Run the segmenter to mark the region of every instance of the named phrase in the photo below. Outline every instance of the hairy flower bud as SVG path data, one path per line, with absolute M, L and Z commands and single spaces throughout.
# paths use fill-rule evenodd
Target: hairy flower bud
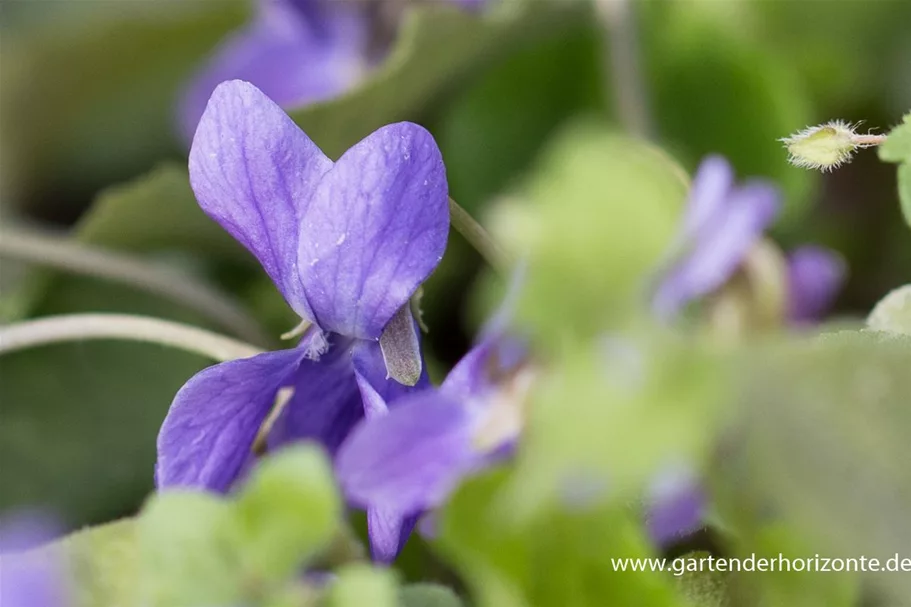
M 821 125 L 806 128 L 791 136 L 780 139 L 788 150 L 790 162 L 796 166 L 826 172 L 850 161 L 855 150 L 878 145 L 883 142 L 884 136 L 868 134 L 857 134 L 856 129 L 860 123 L 852 125 L 840 120 L 834 120 Z

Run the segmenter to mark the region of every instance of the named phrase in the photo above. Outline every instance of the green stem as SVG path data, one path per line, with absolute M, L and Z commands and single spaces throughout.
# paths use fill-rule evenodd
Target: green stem
M 500 271 L 505 270 L 508 266 L 506 254 L 493 240 L 489 234 L 469 213 L 450 197 L 449 202 L 449 207 L 451 224 L 484 259 L 494 269 Z
M 226 295 L 193 278 L 174 271 L 158 268 L 141 259 L 72 241 L 67 238 L 17 228 L 3 230 L 0 234 L 0 256 L 52 267 L 65 271 L 100 278 L 127 285 L 169 299 L 197 312 L 217 323 L 221 327 L 252 343 L 267 345 L 272 342 L 256 321 Z
M 202 329 L 179 323 L 156 318 L 122 314 L 89 313 L 45 317 L 0 327 L 0 354 L 12 352 L 48 344 L 95 339 L 109 339 L 139 341 L 174 347 L 201 355 L 219 362 L 252 356 L 263 351 L 255 346 Z

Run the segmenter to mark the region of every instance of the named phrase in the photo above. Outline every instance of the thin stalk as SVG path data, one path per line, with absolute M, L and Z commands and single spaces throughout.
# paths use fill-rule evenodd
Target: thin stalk
M 263 351 L 256 346 L 199 328 L 161 319 L 136 315 L 89 313 L 45 317 L 0 327 L 0 354 L 56 343 L 87 340 L 108 339 L 148 342 L 173 347 L 201 355 L 219 362 L 252 356 Z
M 620 121 L 626 130 L 634 135 L 647 139 L 653 135 L 649 117 L 649 105 L 639 58 L 636 17 L 631 0 L 595 0 L 598 14 L 607 33 L 608 43 L 607 48 L 608 56 L 604 63 L 606 72 L 605 79 L 614 98 Z
M 256 321 L 226 295 L 201 283 L 196 279 L 171 270 L 160 269 L 138 258 L 75 242 L 64 237 L 36 233 L 19 228 L 0 231 L 0 256 L 48 266 L 65 271 L 104 279 L 128 285 L 173 301 L 199 313 L 246 341 L 267 346 L 271 341 Z
M 505 253 L 494 241 L 489 234 L 469 213 L 450 197 L 449 202 L 449 207 L 451 224 L 484 259 L 495 270 L 505 270 L 507 266 L 507 257 Z

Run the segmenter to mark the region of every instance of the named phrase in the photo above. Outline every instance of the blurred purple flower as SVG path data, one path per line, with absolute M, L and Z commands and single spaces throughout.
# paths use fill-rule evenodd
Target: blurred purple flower
M 361 422 L 341 447 L 336 463 L 337 478 L 349 502 L 364 508 L 401 513 L 414 519 L 442 504 L 462 478 L 510 455 L 523 425 L 525 401 L 535 374 L 527 359 L 527 350 L 523 342 L 507 334 L 512 299 L 521 280 L 518 272 L 507 300 L 482 333 L 479 342 L 451 371 L 439 389 L 430 389 L 403 397 L 386 415 Z
M 752 179 L 739 186 L 735 186 L 733 169 L 722 156 L 708 156 L 701 164 L 694 178 L 677 241 L 674 245 L 675 259 L 657 287 L 652 300 L 653 311 L 660 319 L 668 319 L 676 315 L 689 303 L 718 289 L 734 275 L 755 243 L 760 240 L 778 213 L 780 194 L 776 187 L 768 182 Z M 843 263 L 835 253 L 818 247 L 808 247 L 795 250 L 789 260 L 789 320 L 805 321 L 822 314 L 831 302 L 843 279 L 844 271 Z
M 27 512 L 14 515 L 0 522 L 0 604 L 4 607 L 66 607 L 69 603 L 65 564 L 59 551 L 44 550 L 39 552 L 25 552 L 49 541 L 59 535 L 60 530 L 54 520 L 40 513 Z
M 191 486 L 228 492 L 251 458 L 251 447 L 281 388 L 292 387 L 293 391 L 267 438 L 270 449 L 292 440 L 313 439 L 324 445 L 332 456 L 360 418 L 384 414 L 387 404 L 409 392 L 429 385 L 421 360 L 417 328 L 410 311 L 410 297 L 439 263 L 446 245 L 449 224 L 447 182 L 441 155 L 431 135 L 417 124 L 399 123 L 383 127 L 349 149 L 336 163 L 331 162 L 273 101 L 249 83 L 236 81 L 220 84 L 213 94 L 196 133 L 189 159 L 190 181 L 201 208 L 256 256 L 292 308 L 312 325 L 296 348 L 270 352 L 209 367 L 190 379 L 177 394 L 158 437 L 157 486 Z M 414 365 L 413 387 L 390 379 L 390 361 L 404 357 Z M 407 521 L 386 517 L 376 522 L 375 539 L 398 537 Z
M 828 249 L 809 245 L 800 247 L 791 251 L 788 257 L 788 287 L 789 291 L 788 310 L 788 320 L 794 324 L 808 323 L 818 320 L 830 306 L 844 280 L 846 271 L 843 259 L 836 253 Z
M 257 16 L 251 23 L 225 40 L 184 91 L 179 104 L 179 125 L 184 139 L 190 142 L 209 98 L 216 86 L 224 81 L 238 79 L 249 81 L 282 107 L 297 106 L 330 98 L 346 90 L 358 81 L 368 68 L 367 47 L 368 30 L 361 6 L 351 2 L 329 2 L 325 0 L 257 0 Z
M 297 107 L 335 97 L 355 85 L 371 69 L 383 60 L 388 50 L 371 44 L 369 3 L 364 2 L 333 0 L 257 0 L 257 13 L 250 24 L 225 39 L 182 93 L 178 109 L 179 131 L 186 142 L 191 141 L 200 118 L 215 87 L 223 81 L 238 79 L 251 82 L 283 108 Z M 448 0 L 468 10 L 478 10 L 488 0 Z
M 705 493 L 695 473 L 689 467 L 673 467 L 664 470 L 653 482 L 648 500 L 648 509 L 646 515 L 646 524 L 650 536 L 657 545 L 668 545 L 702 527 L 707 505 Z
M 709 156 L 701 164 L 694 178 L 675 249 L 681 252 L 657 288 L 652 303 L 654 312 L 660 319 L 667 319 L 677 314 L 689 302 L 712 292 L 724 284 L 735 272 L 754 243 L 761 237 L 776 215 L 779 206 L 778 193 L 774 186 L 766 182 L 755 180 L 735 188 L 733 171 L 728 162 L 720 156 Z

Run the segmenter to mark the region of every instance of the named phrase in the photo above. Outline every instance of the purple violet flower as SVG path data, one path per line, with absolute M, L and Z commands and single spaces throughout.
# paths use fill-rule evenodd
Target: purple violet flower
M 251 23 L 225 40 L 184 91 L 178 107 L 179 127 L 185 140 L 190 141 L 213 90 L 223 81 L 238 79 L 249 81 L 282 107 L 294 107 L 330 98 L 346 90 L 357 82 L 369 68 L 367 53 L 368 27 L 360 6 L 350 2 L 329 2 L 325 0 L 257 0 L 257 16 Z
M 787 317 L 790 322 L 797 325 L 814 322 L 819 319 L 832 304 L 845 277 L 846 271 L 844 260 L 835 252 L 825 248 L 808 245 L 793 249 L 788 256 L 788 281 L 789 295 Z
M 675 260 L 658 285 L 652 300 L 653 311 L 661 319 L 667 320 L 679 313 L 687 304 L 718 289 L 734 275 L 749 251 L 775 219 L 780 205 L 780 193 L 772 183 L 754 179 L 736 187 L 732 167 L 723 157 L 714 155 L 705 158 L 697 170 L 684 213 L 679 237 L 674 246 Z M 806 247 L 795 250 L 789 258 L 789 320 L 804 321 L 822 314 L 831 303 L 844 277 L 844 264 L 836 253 L 818 247 Z
M 27 552 L 59 536 L 59 528 L 53 520 L 39 513 L 26 512 L 14 515 L 0 523 L 0 604 L 4 607 L 65 607 L 71 603 L 67 600 L 68 584 L 65 564 L 59 551 L 47 550 Z
M 362 421 L 341 447 L 336 462 L 336 476 L 349 502 L 360 507 L 405 513 L 415 519 L 442 504 L 463 477 L 511 455 L 523 425 L 526 397 L 536 374 L 528 362 L 526 345 L 506 332 L 512 300 L 519 281 L 517 272 L 507 301 L 482 333 L 479 342 L 451 371 L 439 389 L 430 389 L 404 396 L 387 414 Z
M 292 108 L 329 99 L 349 90 L 386 57 L 389 48 L 378 48 L 371 42 L 371 18 L 368 3 L 336 0 L 257 0 L 257 13 L 252 22 L 223 41 L 183 91 L 178 106 L 178 125 L 184 141 L 190 141 L 211 94 L 217 85 L 224 81 L 238 79 L 250 82 L 283 108 Z M 447 0 L 468 11 L 478 11 L 489 0 Z
M 752 180 L 735 187 L 733 168 L 722 156 L 708 156 L 700 165 L 694 178 L 675 251 L 682 252 L 657 288 L 652 303 L 654 312 L 660 319 L 669 319 L 681 311 L 685 305 L 718 289 L 734 275 L 752 246 L 760 239 L 777 214 L 780 195 L 776 187 L 764 181 Z M 794 324 L 806 323 L 819 318 L 832 302 L 844 278 L 844 262 L 835 252 L 820 247 L 806 246 L 795 250 L 788 256 L 788 320 Z M 667 472 L 655 481 L 648 520 L 649 531 L 656 542 L 665 544 L 701 527 L 706 505 L 704 495 L 694 474 L 685 468 Z
M 383 127 L 349 149 L 336 163 L 330 161 L 278 106 L 248 82 L 224 82 L 215 90 L 198 127 L 189 158 L 190 182 L 201 208 L 256 256 L 292 308 L 305 320 L 313 323 L 297 347 L 218 364 L 195 375 L 178 392 L 158 436 L 157 487 L 193 486 L 220 492 L 229 491 L 251 458 L 251 447 L 281 388 L 294 388 L 267 438 L 270 449 L 293 440 L 312 439 L 322 443 L 332 456 L 360 419 L 385 414 L 386 406 L 411 391 L 430 386 L 421 359 L 416 324 L 410 313 L 410 297 L 438 264 L 445 249 L 449 226 L 447 181 L 440 152 L 430 133 L 414 123 L 400 123 Z M 377 559 L 388 560 L 412 523 L 378 511 L 371 514 L 371 535 Z

